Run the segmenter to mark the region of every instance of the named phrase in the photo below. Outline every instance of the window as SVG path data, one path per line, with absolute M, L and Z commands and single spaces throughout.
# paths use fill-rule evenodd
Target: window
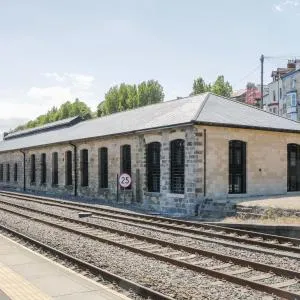
M 160 148 L 161 146 L 159 142 L 152 142 L 147 145 L 146 152 L 146 159 L 147 177 L 147 181 L 148 191 L 151 192 L 160 192 Z
M 229 194 L 240 193 L 246 193 L 246 143 L 242 141 L 234 140 L 229 142 Z
M 10 180 L 10 164 L 7 164 L 7 170 L 6 168 L 7 173 L 6 174 L 6 179 L 8 183 Z
M 296 100 L 296 93 L 292 93 L 294 94 L 291 94 L 291 106 L 296 106 L 297 105 Z
M 36 181 L 36 169 L 35 154 L 32 154 L 31 157 L 30 162 L 31 160 L 31 168 L 30 172 L 31 176 L 30 174 L 31 183 L 34 184 Z
M 41 156 L 41 184 L 45 184 L 46 182 L 46 153 L 42 153 Z
M 14 182 L 17 182 L 18 180 L 18 165 L 16 162 L 14 165 Z
M 131 177 L 131 149 L 130 145 L 125 145 L 121 146 L 121 173 L 126 173 L 130 175 Z
M 282 98 L 282 88 L 279 89 L 279 95 L 281 96 L 279 96 L 281 100 Z
M 292 78 L 291 84 L 291 88 L 294 89 L 296 88 L 296 79 L 294 78 Z
M 54 185 L 58 185 L 58 154 L 59 153 L 55 152 L 53 153 L 52 154 L 52 184 Z
M 99 149 L 99 180 L 100 178 L 99 187 L 102 188 L 108 188 L 108 149 L 105 147 L 103 147 Z
M 276 94 L 274 90 L 273 93 L 273 101 L 276 102 Z
M 3 181 L 4 179 L 4 169 L 3 164 L 0 164 L 0 181 Z
M 81 175 L 81 186 L 88 186 L 88 179 L 89 181 L 88 172 L 88 150 L 86 149 L 82 149 L 80 153 L 80 157 Z
M 129 145 L 125 145 L 121 146 L 121 174 L 124 173 L 125 173 L 131 176 L 131 146 Z M 131 185 L 126 188 L 127 189 L 131 189 Z
M 184 192 L 184 184 L 185 176 L 184 172 L 185 166 L 184 167 L 185 161 L 185 155 L 184 140 L 180 139 L 175 140 L 171 141 L 170 146 L 171 151 L 170 152 L 170 189 L 172 193 L 176 193 L 183 194 Z
M 65 152 L 65 184 L 68 185 L 72 185 L 72 150 L 71 152 L 70 150 Z
M 299 191 L 300 189 L 300 146 L 296 144 L 288 144 L 287 147 L 287 172 L 288 170 L 287 179 L 287 190 L 290 191 Z

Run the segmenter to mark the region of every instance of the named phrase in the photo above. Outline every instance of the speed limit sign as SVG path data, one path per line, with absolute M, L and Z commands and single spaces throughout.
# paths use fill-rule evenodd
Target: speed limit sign
M 124 173 L 120 175 L 119 179 L 119 183 L 121 187 L 125 188 L 129 186 L 130 186 L 131 182 L 131 178 L 129 174 L 125 173 Z

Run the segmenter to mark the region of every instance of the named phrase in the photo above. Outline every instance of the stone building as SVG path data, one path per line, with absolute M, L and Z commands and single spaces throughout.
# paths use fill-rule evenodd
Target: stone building
M 147 209 L 170 213 L 194 214 L 195 208 L 208 199 L 217 203 L 231 203 L 249 196 L 283 194 L 300 190 L 300 124 L 293 121 L 229 99 L 207 93 L 201 95 L 169 101 L 86 121 L 68 119 L 57 128 L 54 123 L 47 129 L 36 128 L 22 133 L 7 134 L 0 144 L 0 186 L 24 190 L 43 192 L 50 194 L 83 196 L 98 199 L 105 199 L 112 202 L 125 199 L 126 203 L 133 203 Z M 131 176 L 132 184 L 122 191 L 117 183 L 117 176 L 124 172 Z

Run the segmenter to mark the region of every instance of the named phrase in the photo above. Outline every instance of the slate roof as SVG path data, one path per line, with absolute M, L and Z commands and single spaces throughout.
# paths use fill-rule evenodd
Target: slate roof
M 192 124 L 196 123 L 220 126 L 227 126 L 293 132 L 300 132 L 300 123 L 266 112 L 249 105 L 222 97 L 209 93 L 205 93 L 200 95 L 168 101 L 114 114 L 99 118 L 81 122 L 69 127 L 30 135 L 0 142 L 0 152 L 40 146 L 49 144 L 62 143 L 97 137 L 130 133 L 134 133 L 140 131 L 150 130 L 154 128 L 163 128 L 177 125 Z
M 73 125 L 78 122 L 82 120 L 80 116 L 76 116 L 74 117 L 67 118 L 57 121 L 48 123 L 44 125 L 36 127 L 18 131 L 9 133 L 8 134 L 4 136 L 4 140 L 6 140 L 36 133 L 55 129 L 69 126 Z

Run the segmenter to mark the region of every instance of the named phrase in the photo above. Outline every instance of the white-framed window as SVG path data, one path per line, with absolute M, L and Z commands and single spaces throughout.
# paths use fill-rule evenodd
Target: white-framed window
M 291 106 L 296 106 L 297 104 L 296 97 L 296 93 L 292 93 L 294 94 L 291 94 Z
M 296 88 L 296 79 L 294 78 L 292 78 L 291 83 L 291 88 L 294 89 Z

